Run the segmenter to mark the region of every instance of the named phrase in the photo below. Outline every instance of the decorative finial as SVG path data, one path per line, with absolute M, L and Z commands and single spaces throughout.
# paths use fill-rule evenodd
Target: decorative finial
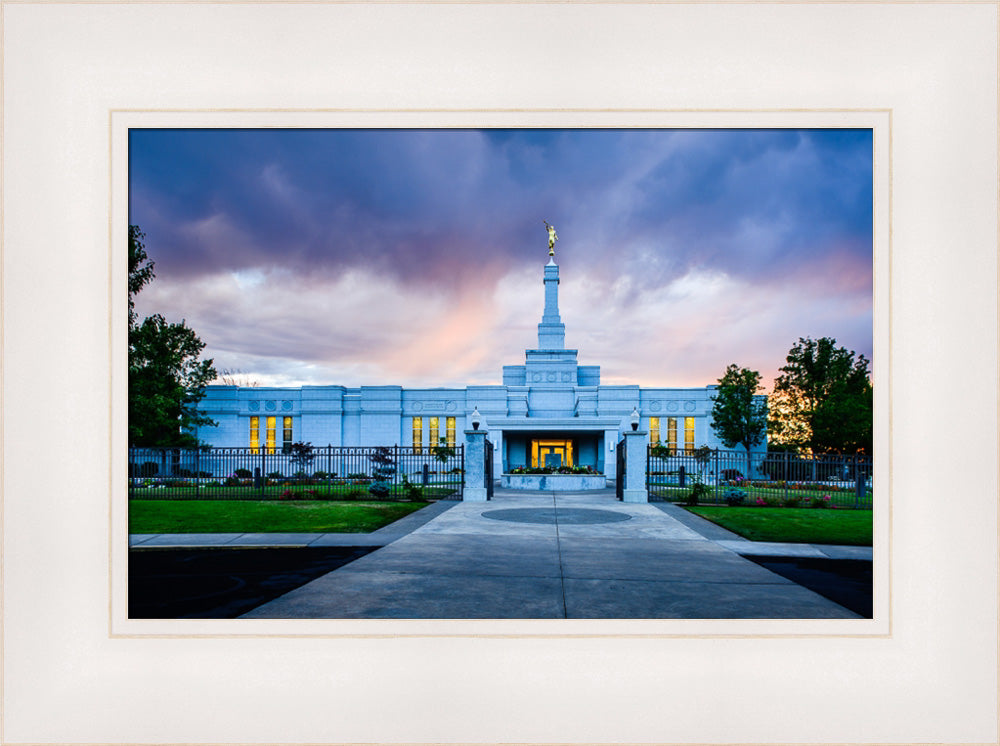
M 558 239 L 555 228 L 546 221 L 543 220 L 547 230 L 548 238 L 549 256 L 554 258 L 554 247 L 555 243 Z

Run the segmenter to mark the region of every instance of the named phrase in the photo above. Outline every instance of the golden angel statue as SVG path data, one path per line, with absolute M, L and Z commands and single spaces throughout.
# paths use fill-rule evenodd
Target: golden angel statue
M 546 221 L 542 221 L 545 223 L 548 235 L 549 256 L 554 256 L 554 247 L 555 243 L 558 239 L 555 228 Z

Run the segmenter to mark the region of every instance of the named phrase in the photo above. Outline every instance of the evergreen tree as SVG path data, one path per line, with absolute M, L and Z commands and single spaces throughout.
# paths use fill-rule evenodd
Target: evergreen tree
M 148 260 L 142 240 L 144 235 L 137 226 L 129 226 L 129 446 L 164 447 L 194 447 L 199 443 L 192 431 L 196 426 L 217 424 L 197 411 L 197 403 L 204 397 L 204 387 L 217 376 L 210 360 L 198 360 L 205 345 L 185 323 L 169 323 L 158 313 L 138 322 L 134 307 L 134 296 L 154 278 L 153 263 Z

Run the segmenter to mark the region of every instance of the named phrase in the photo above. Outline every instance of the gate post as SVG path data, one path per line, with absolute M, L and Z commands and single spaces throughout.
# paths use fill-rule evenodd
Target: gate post
M 648 503 L 647 476 L 647 452 L 645 440 L 647 436 L 647 432 L 627 430 L 624 434 L 626 445 L 626 459 L 624 477 L 624 488 L 622 496 L 623 502 L 630 503 Z
M 486 486 L 486 476 L 485 449 L 487 431 L 483 430 L 465 430 L 465 460 L 463 477 L 464 483 L 462 501 L 488 501 L 488 492 Z

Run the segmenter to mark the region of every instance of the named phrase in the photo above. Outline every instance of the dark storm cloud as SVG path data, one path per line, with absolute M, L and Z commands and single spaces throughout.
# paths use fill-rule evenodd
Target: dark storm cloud
M 751 296 L 762 309 L 760 330 L 743 332 L 779 360 L 798 336 L 861 336 L 838 340 L 871 356 L 872 224 L 872 134 L 866 130 L 170 130 L 132 130 L 130 137 L 130 222 L 143 228 L 158 277 L 139 303 L 189 318 L 209 342 L 234 355 L 253 348 L 262 369 L 277 370 L 272 360 L 295 360 L 304 365 L 349 357 L 362 366 L 377 346 L 404 347 L 406 337 L 391 330 L 412 320 L 414 304 L 422 309 L 425 339 L 456 313 L 476 314 L 507 277 L 531 278 L 514 323 L 533 323 L 539 299 L 532 270 L 545 261 L 544 219 L 558 227 L 557 255 L 567 282 L 585 282 L 588 295 L 579 312 L 605 319 L 648 317 L 640 306 L 651 304 L 670 317 L 686 304 L 702 314 L 685 322 L 704 336 L 692 336 L 690 357 L 709 360 L 720 319 L 742 320 Z M 383 326 L 358 328 L 341 321 L 354 302 Z M 380 278 L 411 306 L 395 306 L 373 289 L 354 287 Z M 780 315 L 768 304 L 778 297 L 796 305 Z M 598 324 L 586 330 L 578 317 L 570 328 L 599 339 Z M 744 300 L 711 300 L 723 292 L 743 293 Z M 839 308 L 844 310 L 843 325 L 834 323 Z M 668 333 L 679 339 L 675 319 Z M 794 330 L 781 316 L 794 315 Z M 722 364 L 739 358 L 735 349 Z
M 505 266 L 536 256 L 544 241 L 543 218 L 558 225 L 562 248 L 596 264 L 617 265 L 639 251 L 664 257 L 674 273 L 692 266 L 718 268 L 763 279 L 811 261 L 812 253 L 832 246 L 871 258 L 871 139 L 866 131 L 705 131 L 581 130 L 419 131 L 353 130 L 134 130 L 131 137 L 131 222 L 140 224 L 155 239 L 160 273 L 184 275 L 228 268 L 281 266 L 305 273 L 334 273 L 353 266 L 366 266 L 417 282 L 464 275 L 469 255 Z M 655 264 L 641 275 L 645 283 L 659 283 L 669 279 Z

